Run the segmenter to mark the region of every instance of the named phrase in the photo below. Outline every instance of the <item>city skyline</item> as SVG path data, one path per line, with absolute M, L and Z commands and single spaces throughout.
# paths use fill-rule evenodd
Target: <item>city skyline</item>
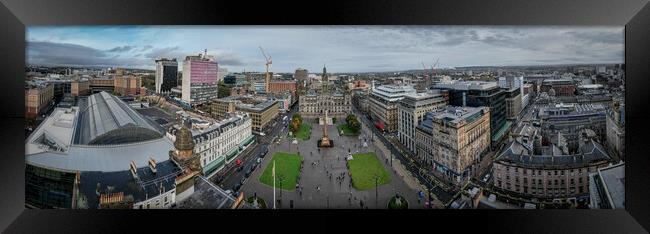
M 27 28 L 27 65 L 102 66 L 149 69 L 155 69 L 155 59 L 164 57 L 182 60 L 188 55 L 198 54 L 207 48 L 208 54 L 214 56 L 220 67 L 224 67 L 233 72 L 264 70 L 264 59 L 258 47 L 262 47 L 274 60 L 271 72 L 292 72 L 297 68 L 305 68 L 312 72 L 318 72 L 325 65 L 333 72 L 378 72 L 421 69 L 423 63 L 429 68 L 439 58 L 439 67 L 490 66 L 504 66 L 623 63 L 624 38 L 623 27 L 576 27 L 554 26 L 527 27 L 509 26 L 494 27 L 474 26 L 246 26 L 43 26 Z

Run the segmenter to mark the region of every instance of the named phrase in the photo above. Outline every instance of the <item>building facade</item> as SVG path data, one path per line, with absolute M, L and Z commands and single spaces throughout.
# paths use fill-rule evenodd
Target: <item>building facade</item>
M 307 118 L 316 118 L 324 116 L 327 111 L 328 116 L 336 118 L 345 118 L 352 111 L 351 107 L 352 103 L 350 94 L 342 90 L 329 87 L 331 86 L 325 66 L 324 68 L 322 77 L 324 77 L 320 89 L 310 89 L 306 94 L 299 96 L 299 112 L 302 117 Z
M 433 111 L 446 105 L 444 98 L 439 93 L 428 92 L 424 93 L 408 94 L 399 102 L 398 109 L 398 137 L 401 143 L 415 155 L 417 152 L 415 137 L 416 128 L 422 121 L 426 113 Z
M 507 119 L 516 120 L 519 116 L 522 110 L 522 104 L 521 89 L 519 88 L 509 88 L 504 90 L 505 92 L 505 101 L 506 117 Z
M 115 91 L 117 94 L 125 96 L 130 95 L 136 95 L 140 94 L 140 87 L 142 87 L 141 77 L 137 76 L 129 75 L 125 75 L 123 76 L 116 76 L 114 79 L 114 86 Z
M 417 158 L 423 164 L 431 166 L 435 170 L 444 175 L 445 179 L 458 183 L 471 177 L 476 168 L 483 154 L 490 146 L 490 109 L 483 107 L 460 107 L 448 106 L 426 114 L 425 118 L 416 130 Z
M 389 132 L 395 132 L 398 128 L 398 105 L 401 99 L 403 99 L 405 95 L 411 94 L 415 94 L 416 90 L 412 86 L 402 85 L 383 85 L 385 86 L 380 86 L 373 89 L 369 96 L 369 110 L 375 126 L 384 131 Z
M 541 92 L 554 93 L 555 96 L 575 96 L 576 86 L 572 79 L 560 78 L 562 79 L 547 79 L 543 81 L 540 87 Z
M 171 88 L 176 87 L 177 85 L 178 67 L 178 63 L 176 59 L 160 58 L 162 59 L 155 60 L 156 64 L 155 83 L 156 93 L 167 93 L 171 92 Z
M 620 159 L 625 160 L 625 104 L 619 101 L 615 101 L 612 108 L 607 111 L 606 123 L 606 127 L 607 147 L 611 155 L 616 155 Z
M 200 164 L 202 169 L 201 173 L 208 178 L 218 172 L 226 165 L 232 162 L 241 151 L 253 141 L 252 128 L 252 121 L 248 114 L 242 114 L 240 115 L 232 115 L 217 122 L 210 122 L 206 124 L 192 124 L 196 122 L 204 122 L 206 121 L 190 118 L 184 122 L 192 122 L 191 132 L 194 143 L 195 143 L 194 152 L 199 158 Z M 167 136 L 174 141 L 176 133 L 182 127 L 179 125 L 175 125 L 168 131 Z
M 218 98 L 218 64 L 211 58 L 203 54 L 198 56 L 187 56 L 183 63 L 182 84 L 182 100 L 183 100 L 193 106 L 203 104 L 209 102 Z
M 270 121 L 277 117 L 279 110 L 279 103 L 275 100 L 268 99 L 264 97 L 244 96 L 231 96 L 215 100 L 211 105 L 211 115 L 215 118 L 223 118 L 228 115 L 237 111 L 247 113 L 252 121 L 252 127 L 253 131 L 258 133 L 264 131 Z
M 442 82 L 435 85 L 434 88 L 443 90 L 443 96 L 448 96 L 448 101 L 449 105 L 457 106 L 480 107 L 490 107 L 490 121 L 491 137 L 494 146 L 496 142 L 504 141 L 507 130 L 506 127 L 506 113 L 505 92 L 497 86 L 497 82 L 473 81 L 452 81 L 450 82 Z
M 43 83 L 41 84 L 30 84 L 25 87 L 25 118 L 32 118 L 37 116 L 48 107 L 54 96 L 54 85 L 50 84 Z
M 87 80 L 79 80 L 77 81 L 72 81 L 71 84 L 71 95 L 74 97 L 88 95 L 90 92 L 90 82 Z

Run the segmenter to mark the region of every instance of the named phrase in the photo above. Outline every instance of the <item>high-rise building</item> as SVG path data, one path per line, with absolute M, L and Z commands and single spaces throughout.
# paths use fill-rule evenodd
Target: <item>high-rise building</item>
M 171 88 L 178 86 L 177 82 L 178 68 L 178 63 L 176 59 L 172 59 L 170 60 L 166 58 L 155 60 L 156 64 L 155 85 L 156 89 L 156 93 L 166 93 L 171 92 Z
M 416 140 L 418 155 L 422 164 L 431 166 L 440 173 L 444 175 L 445 179 L 458 183 L 471 177 L 481 159 L 482 155 L 490 146 L 490 109 L 485 107 L 460 107 L 448 106 L 432 112 L 427 113 L 424 119 L 416 129 Z
M 446 105 L 445 101 L 440 93 L 428 92 L 423 93 L 411 94 L 405 95 L 403 99 L 399 102 L 398 109 L 398 137 L 401 143 L 415 155 L 417 152 L 415 138 L 415 134 L 416 128 L 421 122 L 423 120 L 426 113 L 442 107 Z
M 192 105 L 199 105 L 214 100 L 218 98 L 218 64 L 210 57 L 200 53 L 198 56 L 187 56 L 183 63 L 182 86 L 182 100 Z
M 482 107 L 490 107 L 490 124 L 492 144 L 494 146 L 499 142 L 503 140 L 508 128 L 506 122 L 505 91 L 499 88 L 496 82 L 474 81 L 452 81 L 450 82 L 442 82 L 435 85 L 434 88 L 443 90 L 443 96 L 448 96 L 448 104 L 455 106 Z

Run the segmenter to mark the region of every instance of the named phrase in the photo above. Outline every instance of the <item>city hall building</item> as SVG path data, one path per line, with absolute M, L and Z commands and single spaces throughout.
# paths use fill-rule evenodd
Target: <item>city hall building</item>
M 302 117 L 307 118 L 316 118 L 324 116 L 326 111 L 327 111 L 329 117 L 344 119 L 347 115 L 352 113 L 351 105 L 352 105 L 351 95 L 349 93 L 336 89 L 334 91 L 330 90 L 330 82 L 325 68 L 323 68 L 322 82 L 320 90 L 314 89 L 310 89 L 306 94 L 299 96 L 299 112 Z

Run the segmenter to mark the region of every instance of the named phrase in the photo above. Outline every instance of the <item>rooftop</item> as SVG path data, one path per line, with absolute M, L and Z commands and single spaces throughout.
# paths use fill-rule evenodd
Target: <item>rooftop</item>
M 529 145 L 523 143 L 519 140 L 512 141 L 502 153 L 497 157 L 496 161 L 499 161 L 513 163 L 524 167 L 543 168 L 554 168 L 558 167 L 567 168 L 574 168 L 583 167 L 593 163 L 611 160 L 611 157 L 608 155 L 603 147 L 592 139 L 590 139 L 581 146 L 576 154 L 568 155 L 533 155 L 533 152 Z
M 615 165 L 610 166 L 599 169 L 597 174 L 592 175 L 599 180 L 596 186 L 601 188 L 596 190 L 599 194 L 598 198 L 609 203 L 607 208 L 624 209 L 625 207 L 625 163 L 620 163 Z M 592 181 L 590 181 L 590 186 L 592 185 Z M 604 206 L 599 208 L 605 208 Z
M 496 82 L 482 81 L 460 81 L 455 80 L 451 81 L 437 83 L 434 87 L 434 88 L 443 89 L 466 90 L 487 90 L 491 89 L 498 88 L 498 83 Z
M 97 208 L 99 204 L 99 197 L 97 194 L 97 185 L 99 184 L 99 190 L 101 194 L 123 192 L 125 196 L 132 195 L 135 203 L 143 201 L 175 188 L 175 182 L 176 176 L 181 170 L 170 160 L 161 161 L 156 163 L 156 173 L 152 172 L 147 163 L 141 164 L 136 163 L 137 166 L 142 166 L 137 169 L 138 180 L 134 179 L 129 169 L 128 164 L 124 167 L 125 170 L 110 172 L 82 172 L 80 177 L 79 192 L 86 198 L 89 209 Z
M 468 107 L 446 106 L 446 107 L 438 109 L 434 111 L 426 113 L 423 122 L 417 127 L 428 131 L 426 132 L 431 132 L 433 126 L 433 122 L 440 123 L 446 123 L 456 125 L 468 122 L 470 123 L 474 121 L 486 113 L 487 108 L 483 107 Z
M 116 97 L 105 92 L 101 92 L 79 100 L 79 106 L 80 114 L 74 136 L 74 144 L 81 144 L 96 145 L 130 143 L 150 140 L 162 137 L 162 130 L 159 125 L 153 123 L 142 116 L 123 101 Z
M 25 154 L 27 155 L 40 153 L 48 151 L 63 152 L 67 152 L 72 142 L 73 131 L 77 116 L 78 116 L 78 108 L 73 107 L 71 108 L 56 108 L 49 117 L 44 120 L 30 136 L 26 139 Z
M 232 196 L 227 194 L 223 189 L 213 184 L 208 181 L 203 177 L 197 177 L 196 182 L 194 186 L 194 193 L 187 198 L 181 202 L 177 203 L 176 208 L 183 209 L 230 209 L 235 202 L 236 199 Z

